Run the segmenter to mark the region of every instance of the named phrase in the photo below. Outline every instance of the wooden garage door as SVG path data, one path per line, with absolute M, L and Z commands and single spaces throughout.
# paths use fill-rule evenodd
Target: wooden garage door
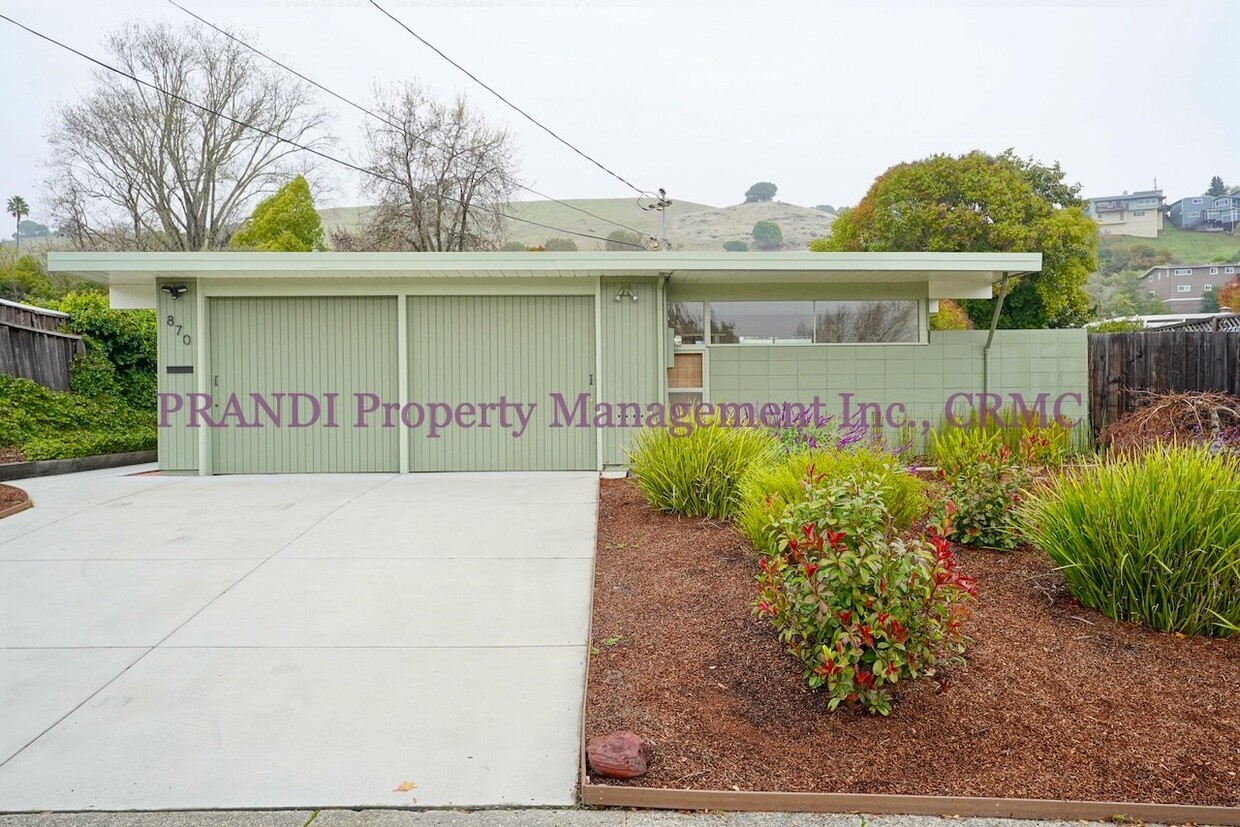
M 398 433 L 396 428 L 354 428 L 354 393 L 372 393 L 392 402 L 398 399 L 397 297 L 267 297 L 261 298 L 211 298 L 208 305 L 213 393 L 218 418 L 230 393 L 236 393 L 248 412 L 253 410 L 249 394 L 258 393 L 273 402 L 275 394 L 299 392 L 316 396 L 325 407 L 325 393 L 338 393 L 335 427 L 329 427 L 324 406 L 318 422 L 310 427 L 291 427 L 287 417 L 292 412 L 288 397 L 281 401 L 285 419 L 281 427 L 213 428 L 211 434 L 212 471 L 216 474 L 398 471 Z M 305 402 L 301 421 L 306 421 L 312 408 Z
M 447 428 L 439 438 L 429 439 L 425 428 L 410 430 L 411 470 L 591 470 L 596 468 L 596 434 L 592 427 L 553 427 L 552 393 L 559 393 L 572 407 L 581 393 L 593 394 L 595 363 L 594 302 L 593 296 L 418 296 L 409 298 L 410 400 L 416 402 L 476 403 L 506 401 L 535 405 L 530 423 L 521 437 L 502 427 Z

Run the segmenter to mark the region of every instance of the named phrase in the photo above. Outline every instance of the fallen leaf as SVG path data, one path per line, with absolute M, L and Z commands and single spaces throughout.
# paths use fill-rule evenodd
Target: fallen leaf
M 409 781 L 405 781 L 392 791 L 395 792 L 408 792 L 416 788 L 416 784 Z

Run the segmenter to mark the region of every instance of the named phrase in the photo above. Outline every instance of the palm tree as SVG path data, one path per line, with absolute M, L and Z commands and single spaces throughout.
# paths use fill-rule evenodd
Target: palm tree
M 21 196 L 13 196 L 8 199 L 7 206 L 7 212 L 16 219 L 17 231 L 15 234 L 15 241 L 18 253 L 20 253 L 20 226 L 23 216 L 29 215 L 29 206 Z

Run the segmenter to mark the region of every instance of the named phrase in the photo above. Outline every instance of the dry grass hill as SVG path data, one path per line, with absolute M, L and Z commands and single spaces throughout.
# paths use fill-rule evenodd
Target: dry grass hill
M 786 250 L 805 250 L 811 239 L 828 234 L 834 215 L 822 211 L 781 202 L 742 204 L 719 208 L 693 202 L 675 201 L 669 209 L 669 236 L 674 250 L 695 251 L 721 251 L 723 243 L 730 240 L 740 240 L 752 244 L 751 228 L 759 220 L 772 220 L 781 226 Z M 566 199 L 572 207 L 550 201 L 515 202 L 505 210 L 518 217 L 571 231 L 604 237 L 617 228 L 610 221 L 625 225 L 647 234 L 658 235 L 659 219 L 657 212 L 642 210 L 634 199 Z M 338 227 L 348 228 L 356 226 L 366 207 L 345 207 L 319 210 L 327 232 Z M 509 240 L 532 246 L 542 245 L 554 232 L 519 222 L 509 222 Z M 602 242 L 574 237 L 580 250 L 602 250 Z M 590 211 L 596 218 L 571 207 Z

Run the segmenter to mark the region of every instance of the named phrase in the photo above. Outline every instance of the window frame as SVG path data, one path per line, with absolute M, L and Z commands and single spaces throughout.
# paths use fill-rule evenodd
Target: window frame
M 822 298 L 806 299 L 784 298 L 776 299 L 726 298 L 717 300 L 705 299 L 706 347 L 836 347 L 928 345 L 928 311 L 927 298 Z M 817 306 L 821 303 L 844 302 L 907 302 L 916 306 L 916 337 L 908 340 L 850 342 L 809 342 L 787 341 L 733 342 L 714 342 L 713 337 L 714 303 L 757 303 L 766 301 L 777 302 L 809 302 L 812 309 L 812 322 L 816 339 L 818 324 L 818 313 Z

